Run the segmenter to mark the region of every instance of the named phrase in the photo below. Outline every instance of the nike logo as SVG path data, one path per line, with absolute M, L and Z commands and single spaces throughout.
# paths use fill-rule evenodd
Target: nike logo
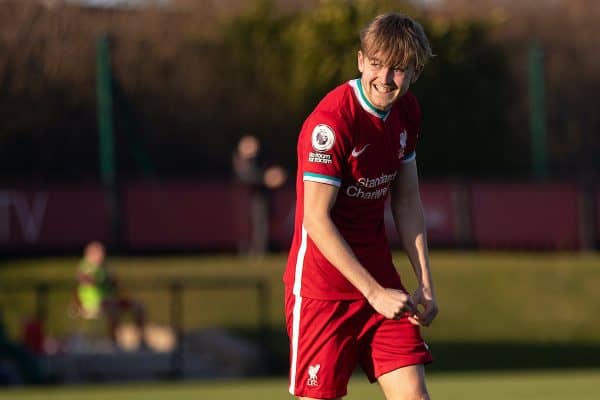
M 363 149 L 357 150 L 356 146 L 352 151 L 351 155 L 356 158 L 357 157 L 361 155 L 366 149 L 370 144 L 366 144 L 366 145 L 361 148 Z

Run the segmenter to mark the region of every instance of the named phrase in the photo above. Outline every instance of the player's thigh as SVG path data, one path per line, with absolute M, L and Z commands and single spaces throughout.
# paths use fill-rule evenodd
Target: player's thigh
M 425 380 L 424 366 L 421 364 L 402 367 L 386 373 L 380 376 L 377 380 L 387 400 L 430 400 L 427 390 Z
M 396 320 L 385 319 L 378 314 L 374 314 L 371 320 L 376 323 L 361 340 L 361 365 L 370 381 L 374 382 L 384 374 L 407 366 L 423 364 L 427 364 L 432 361 L 432 357 L 421 335 L 418 327 L 410 323 L 406 317 Z

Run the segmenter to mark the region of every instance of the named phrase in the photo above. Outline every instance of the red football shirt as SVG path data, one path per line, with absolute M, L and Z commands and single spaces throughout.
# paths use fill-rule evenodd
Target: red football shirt
M 306 120 L 300 132 L 297 149 L 298 165 L 296 184 L 296 209 L 294 234 L 283 282 L 293 289 L 294 294 L 316 299 L 335 300 L 360 299 L 362 295 L 321 253 L 302 226 L 303 212 L 304 181 L 312 181 L 337 186 L 339 191 L 331 213 L 331 219 L 360 262 L 382 286 L 390 288 L 401 288 L 400 278 L 392 262 L 391 252 L 384 229 L 384 206 L 393 180 L 402 164 L 415 158 L 415 148 L 420 125 L 420 108 L 414 95 L 409 92 L 404 95 L 386 112 L 382 112 L 371 105 L 363 92 L 359 78 L 339 86 L 325 96 Z

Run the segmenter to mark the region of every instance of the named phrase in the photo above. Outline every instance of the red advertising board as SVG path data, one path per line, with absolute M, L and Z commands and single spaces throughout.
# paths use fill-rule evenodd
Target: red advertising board
M 40 188 L 32 189 L 10 188 L 0 189 L 0 250 L 11 251 L 17 250 L 58 249 L 77 248 L 92 240 L 101 240 L 105 241 L 108 237 L 108 214 L 104 194 L 98 186 L 60 186 L 54 185 L 50 188 Z
M 579 249 L 582 245 L 581 230 L 580 192 L 574 184 L 473 184 L 461 187 L 447 183 L 425 183 L 420 187 L 431 246 L 456 246 L 469 241 L 480 249 Z M 134 183 L 124 188 L 121 199 L 122 248 L 134 250 L 234 250 L 249 239 L 251 200 L 248 192 L 224 180 L 178 183 Z M 25 189 L 5 185 L 0 191 L 0 252 L 25 252 L 39 250 L 79 250 L 90 240 L 108 241 L 110 220 L 105 195 L 100 185 L 56 185 Z M 270 212 L 270 241 L 278 250 L 286 250 L 291 240 L 295 210 L 295 189 L 288 186 L 271 193 Z M 389 208 L 385 216 L 386 229 L 393 245 L 400 245 Z M 596 237 L 600 237 L 600 193 L 595 196 L 596 216 Z
M 151 249 L 194 249 L 198 250 L 220 248 L 230 249 L 235 247 L 233 219 L 232 186 L 227 182 L 199 182 L 190 183 L 131 184 L 124 192 L 124 212 L 126 216 L 125 239 L 127 247 L 134 250 Z
M 429 242 L 433 245 L 453 245 L 459 242 L 457 236 L 458 228 L 458 224 L 456 212 L 457 208 L 456 203 L 456 185 L 440 183 L 421 184 L 421 195 L 426 218 L 427 229 Z
M 563 184 L 547 184 L 543 185 L 523 184 L 473 184 L 470 193 L 471 222 L 473 239 L 477 247 L 490 249 L 501 248 L 555 249 L 576 249 L 580 246 L 578 190 L 575 186 Z
M 450 184 L 435 184 L 422 184 L 420 188 L 426 223 L 429 243 L 432 247 L 436 245 L 452 245 L 458 242 L 457 233 L 454 199 L 455 187 Z M 400 245 L 399 238 L 394 225 L 391 209 L 386 206 L 385 222 L 387 234 L 391 244 L 396 247 Z
M 272 243 L 278 248 L 282 250 L 287 250 L 291 243 L 295 219 L 295 213 L 296 195 L 295 188 L 291 186 L 287 186 L 274 192 L 272 196 L 271 211 L 270 234 Z

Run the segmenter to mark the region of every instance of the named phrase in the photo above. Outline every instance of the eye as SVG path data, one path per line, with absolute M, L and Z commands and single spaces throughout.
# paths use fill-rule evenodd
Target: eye
M 393 69 L 393 71 L 398 73 L 402 73 L 406 72 L 406 69 L 401 67 L 402 66 L 395 66 L 391 68 Z

